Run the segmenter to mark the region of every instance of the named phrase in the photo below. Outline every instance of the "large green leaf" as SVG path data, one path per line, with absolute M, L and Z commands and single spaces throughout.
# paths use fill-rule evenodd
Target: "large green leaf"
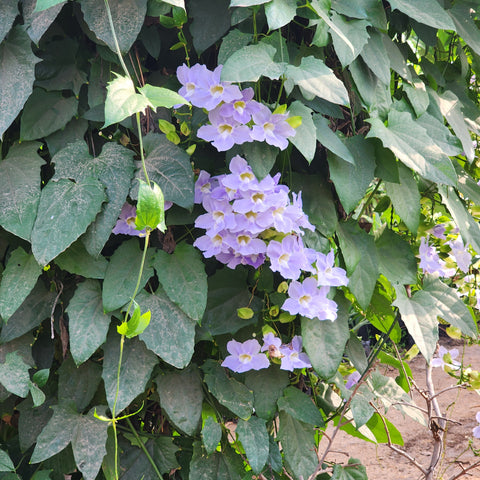
M 438 338 L 438 325 L 437 316 L 438 312 L 435 298 L 425 291 L 418 291 L 412 297 L 408 297 L 403 286 L 399 286 L 395 288 L 397 294 L 397 298 L 393 303 L 399 310 L 403 321 L 409 333 L 412 337 L 417 345 L 420 351 L 427 361 L 430 361 L 435 351 Z
M 240 480 L 244 478 L 245 471 L 243 463 L 239 455 L 235 454 L 228 445 L 224 446 L 221 452 L 216 452 L 207 456 L 200 442 L 198 441 L 193 443 L 193 454 L 189 466 L 189 470 L 190 478 L 197 480 L 210 480 L 214 479 L 229 480 Z
M 75 241 L 87 228 L 90 223 L 94 220 L 106 198 L 103 185 L 96 179 L 88 177 L 81 181 L 75 182 L 65 179 L 61 179 L 57 181 L 51 181 L 43 188 L 40 199 L 37 216 L 32 232 L 32 252 L 40 265 L 46 265 Z
M 230 57 L 232 55 L 237 51 L 249 44 L 252 38 L 252 34 L 243 32 L 238 29 L 232 29 L 227 35 L 223 37 L 221 45 L 218 54 L 218 64 L 224 65 Z
M 316 138 L 323 146 L 334 154 L 349 163 L 355 164 L 354 157 L 348 148 L 334 132 L 330 128 L 328 119 L 318 114 L 313 114 L 313 121 L 316 128 Z
M 399 159 L 407 166 L 418 172 L 425 178 L 434 182 L 449 185 L 456 185 L 457 179 L 451 160 L 436 144 L 434 139 L 430 138 L 425 128 L 414 121 L 409 113 L 391 110 L 388 115 L 388 123 L 386 127 L 379 118 L 367 119 L 372 126 L 367 137 L 378 137 L 382 142 L 384 146 L 392 150 Z
M 252 168 L 252 170 L 256 177 L 260 180 L 267 176 L 270 172 L 275 163 L 277 156 L 279 152 L 279 148 L 265 143 L 266 142 L 251 141 L 253 142 L 245 142 L 242 146 L 244 157 Z
M 242 419 L 247 420 L 251 417 L 253 410 L 253 393 L 242 383 L 233 378 L 227 377 L 224 369 L 216 362 L 208 359 L 202 367 L 205 373 L 204 380 L 207 385 L 210 392 L 220 403 Z
M 316 96 L 337 104 L 345 105 L 349 105 L 349 99 L 347 91 L 343 83 L 339 80 L 331 69 L 325 65 L 323 61 L 313 56 L 303 57 L 299 66 L 287 65 L 286 70 L 286 74 L 287 80 L 285 85 L 288 92 L 291 91 L 294 85 L 298 85 L 306 99 L 312 99 Z
M 417 262 L 413 253 L 408 243 L 400 236 L 394 233 L 391 229 L 385 228 L 384 232 L 375 242 L 378 255 L 379 265 L 379 272 L 385 276 L 391 283 L 397 283 L 407 285 L 416 283 L 417 277 Z
M 32 92 L 35 75 L 35 64 L 41 60 L 33 55 L 30 44 L 30 39 L 21 26 L 16 26 L 10 32 L 6 40 L 0 46 L 0 110 L 2 113 L 0 121 L 0 139 L 15 119 L 21 110 Z
M 144 391 L 146 385 L 150 378 L 154 366 L 158 363 L 158 359 L 156 355 L 146 348 L 144 343 L 136 337 L 132 339 L 126 339 L 124 344 L 122 361 L 121 365 L 119 391 L 115 413 L 118 414 L 130 404 L 136 397 Z M 104 381 L 106 394 L 109 407 L 112 409 L 115 399 L 115 395 L 117 384 L 117 374 L 119 361 L 120 347 L 120 337 L 114 329 L 111 329 L 104 347 L 104 356 L 102 377 Z
M 105 257 L 101 256 L 97 258 L 92 257 L 87 251 L 82 241 L 80 240 L 75 242 L 65 251 L 55 258 L 55 263 L 62 269 L 68 272 L 88 278 L 103 279 L 105 276 L 106 270 L 108 266 L 108 262 Z
M 153 264 L 160 282 L 164 290 L 172 301 L 176 304 L 188 315 L 194 320 L 199 321 L 202 319 L 205 309 L 207 301 L 207 277 L 201 255 L 197 249 L 187 243 L 183 242 L 177 245 L 173 254 L 168 254 L 162 250 L 158 250 L 154 259 Z
M 419 0 L 415 2 L 412 2 L 408 0 L 391 0 L 390 3 L 393 10 L 399 10 L 419 22 L 434 28 L 451 30 L 455 29 L 452 20 L 448 14 L 439 4 L 436 0 Z
M 390 80 L 391 76 L 390 71 L 390 62 L 388 54 L 384 46 L 382 35 L 376 31 L 372 31 L 367 43 L 360 54 L 367 65 L 379 79 L 382 82 L 387 85 L 390 85 Z
M 318 408 L 313 402 L 311 397 L 297 388 L 290 385 L 284 392 L 283 396 L 278 401 L 278 409 L 287 413 L 296 419 L 304 423 L 321 427 L 324 426 L 323 418 Z
M 79 284 L 76 290 L 66 309 L 69 319 L 70 349 L 76 364 L 79 365 L 84 362 L 105 342 L 110 322 L 110 316 L 103 313 L 103 306 L 101 288 L 99 282 L 88 278 L 85 282 Z
M 313 160 L 315 154 L 317 142 L 316 135 L 316 128 L 312 118 L 312 110 L 299 101 L 294 101 L 289 108 L 290 116 L 299 116 L 302 118 L 302 122 L 300 126 L 296 128 L 295 136 L 290 137 L 290 141 L 302 154 L 309 163 Z
M 42 37 L 43 35 L 53 22 L 63 7 L 66 2 L 66 0 L 59 2 L 52 0 L 57 2 L 54 6 L 50 6 L 48 9 L 40 11 L 36 11 L 37 0 L 22 0 L 22 5 L 24 24 L 26 27 L 26 31 L 32 41 L 37 45 Z M 47 2 L 50 0 L 44 0 Z
M 128 52 L 138 35 L 144 22 L 147 9 L 147 0 L 123 0 L 121 1 L 109 2 L 113 22 L 121 52 Z M 98 39 L 105 43 L 114 53 L 116 50 L 113 35 L 110 26 L 105 3 L 94 0 L 81 0 L 81 8 L 83 13 L 84 19 L 88 26 L 94 33 Z
M 423 285 L 423 291 L 427 292 L 434 298 L 438 316 L 452 325 L 460 329 L 464 335 L 476 337 L 477 333 L 477 326 L 474 317 L 461 298 L 457 295 L 457 290 L 448 286 L 439 279 L 426 274 Z
M 376 166 L 374 144 L 367 140 L 361 134 L 356 136 L 347 138 L 345 142 L 348 151 L 352 152 L 355 162 L 354 164 L 348 162 L 334 154 L 328 154 L 328 160 L 330 177 L 335 186 L 335 189 L 340 199 L 342 206 L 347 214 L 356 208 L 359 202 L 365 195 L 368 187 L 374 178 L 374 174 Z
M 2 327 L 0 338 L 0 342 L 9 342 L 23 335 L 39 325 L 45 318 L 50 317 L 53 303 L 56 296 L 55 292 L 48 291 L 40 279 L 34 288 L 14 314 L 10 318 L 7 324 Z
M 355 458 L 349 458 L 348 464 L 344 466 L 339 464 L 335 464 L 333 468 L 333 474 L 331 478 L 333 480 L 368 480 L 367 474 L 365 466 L 361 465 L 359 460 Z
M 146 97 L 150 105 L 155 108 L 161 107 L 170 108 L 174 107 L 175 105 L 190 104 L 184 98 L 174 91 L 166 88 L 154 86 L 147 84 L 142 87 L 138 89 L 141 94 Z
M 102 293 L 104 312 L 110 312 L 123 306 L 130 301 L 134 292 L 140 268 L 142 256 L 142 252 L 139 247 L 138 239 L 133 238 L 120 245 L 111 257 L 105 276 Z M 140 282 L 140 288 L 144 287 L 149 278 L 153 276 L 153 269 L 150 263 L 152 257 L 147 256 Z M 151 249 L 148 253 L 152 253 Z
M 64 3 L 65 0 L 37 0 L 35 9 L 37 12 L 45 10 L 51 7 L 59 4 Z
M 0 162 L 0 190 L 2 194 L 0 198 L 0 225 L 5 229 L 24 239 L 29 241 L 37 213 L 37 208 L 40 198 L 40 169 L 43 163 L 37 152 L 40 145 L 35 142 L 15 144 L 11 147 L 5 160 Z
M 287 413 L 282 410 L 279 415 L 280 429 L 278 434 L 282 447 L 288 469 L 293 472 L 295 479 L 307 479 L 312 475 L 318 464 L 318 459 L 315 450 L 315 432 L 311 425 L 307 425 L 297 420 Z
M 460 231 L 462 238 L 466 244 L 470 244 L 476 252 L 480 252 L 480 224 L 471 215 L 453 188 L 449 187 L 450 188 L 439 186 L 439 192 L 441 195 L 443 203 L 448 209 Z
M 43 269 L 38 264 L 32 254 L 27 254 L 20 246 L 12 252 L 2 276 L 0 284 L 0 315 L 6 323 L 12 314 L 17 310 L 34 287 Z
M 52 133 L 62 128 L 77 114 L 78 106 L 78 100 L 75 96 L 66 97 L 59 91 L 54 91 L 48 92 L 40 88 L 35 88 L 25 104 L 21 119 L 20 136 L 22 141 L 33 140 L 50 135 Z
M 9 456 L 8 453 L 3 450 L 0 450 L 0 471 L 3 472 L 11 472 L 15 471 L 15 468 L 12 461 Z
M 334 322 L 328 321 L 320 321 L 316 319 L 309 319 L 303 316 L 301 327 L 304 347 L 316 372 L 323 378 L 327 379 L 333 376 L 337 370 L 342 359 L 345 346 L 349 338 L 348 315 L 348 310 L 349 304 L 345 299 L 341 299 L 338 303 L 338 309 L 337 318 Z
M 236 433 L 245 450 L 248 461 L 254 473 L 260 473 L 265 465 L 267 461 L 269 453 L 269 436 L 265 424 L 265 420 L 255 416 L 251 416 L 247 421 L 243 420 L 239 420 L 236 430 Z
M 0 364 L 0 384 L 8 391 L 20 397 L 25 397 L 28 395 L 30 383 L 30 377 L 28 371 L 30 366 L 26 364 L 21 356 L 18 352 L 15 351 L 7 354 L 4 362 Z
M 155 380 L 160 398 L 160 404 L 163 409 L 175 426 L 188 435 L 194 435 L 199 429 L 202 413 L 203 396 L 202 381 L 197 368 L 192 368 L 178 372 L 168 372 L 162 375 L 157 376 Z
M 18 13 L 18 2 L 15 0 L 5 0 L 2 6 L 0 13 L 0 44 L 4 40 L 7 34 L 10 30 Z
M 280 28 L 286 25 L 291 22 L 294 18 L 296 14 L 297 4 L 296 0 L 273 0 L 265 5 L 265 14 L 267 19 L 268 25 L 270 30 L 275 30 Z
M 480 55 L 480 39 L 478 27 L 472 17 L 473 10 L 468 2 L 457 2 L 446 11 L 452 19 L 455 26 L 455 29 L 459 35 L 472 49 L 477 55 Z
M 146 154 L 146 167 L 150 180 L 158 184 L 163 192 L 165 200 L 171 201 L 180 206 L 188 209 L 193 206 L 194 192 L 193 172 L 188 154 L 168 140 L 165 135 L 150 133 L 144 139 L 144 146 Z M 132 198 L 136 198 L 138 190 L 138 182 L 135 182 L 134 188 L 131 194 Z M 143 174 L 141 170 L 137 170 L 137 178 L 143 178 Z
M 210 416 L 205 419 L 202 429 L 201 433 L 203 444 L 208 454 L 214 453 L 221 439 L 222 435 L 222 429 L 220 425 L 216 421 L 213 417 Z
M 155 294 L 149 294 L 143 291 L 136 299 L 141 308 L 142 312 L 149 310 L 151 313 L 151 318 L 149 326 L 140 336 L 150 350 L 154 352 L 158 355 L 166 362 L 178 368 L 184 368 L 190 361 L 194 350 L 195 328 L 195 322 L 189 317 L 176 305 L 172 302 L 160 287 Z M 168 335 L 164 334 L 168 331 Z
M 333 24 L 336 28 L 330 28 L 330 33 L 332 37 L 333 44 L 336 53 L 343 67 L 348 66 L 360 53 L 366 44 L 370 36 L 367 30 L 369 23 L 365 20 L 352 19 L 348 20 L 342 15 L 335 13 L 330 17 Z
M 281 396 L 284 390 L 289 384 L 289 379 L 286 371 L 280 370 L 278 366 L 272 365 L 271 367 L 257 371 L 250 371 L 246 373 L 245 380 L 245 385 L 253 392 L 254 398 L 254 406 L 256 415 L 266 420 L 271 420 L 275 415 L 277 408 L 277 401 Z
M 396 212 L 411 231 L 416 234 L 419 226 L 421 205 L 420 202 L 420 195 L 418 189 L 417 183 L 410 169 L 400 162 L 398 165 L 399 183 L 395 183 L 385 182 L 385 186 L 386 192 L 392 201 L 393 206 Z

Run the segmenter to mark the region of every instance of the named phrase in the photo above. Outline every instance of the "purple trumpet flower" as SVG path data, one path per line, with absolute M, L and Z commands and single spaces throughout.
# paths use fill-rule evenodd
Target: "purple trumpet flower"
M 226 357 L 222 364 L 222 366 L 226 367 L 235 372 L 240 373 L 252 370 L 258 370 L 270 367 L 270 363 L 265 354 L 260 353 L 260 345 L 258 341 L 253 339 L 241 343 L 231 339 L 227 344 L 227 349 L 230 355 Z

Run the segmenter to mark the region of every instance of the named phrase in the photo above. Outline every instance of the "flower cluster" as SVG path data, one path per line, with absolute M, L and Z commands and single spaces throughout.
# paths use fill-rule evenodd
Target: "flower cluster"
M 213 72 L 207 69 L 205 65 L 197 64 L 191 67 L 184 65 L 177 68 L 177 77 L 182 85 L 178 93 L 195 106 L 207 110 L 210 124 L 202 126 L 197 131 L 197 137 L 211 142 L 218 151 L 227 151 L 234 145 L 254 141 L 264 141 L 283 150 L 288 146 L 287 138 L 295 135 L 295 129 L 287 122 L 288 114 L 271 112 L 269 108 L 253 99 L 254 93 L 252 87 L 241 90 L 238 86 L 220 80 L 222 65 L 218 66 Z
M 302 208 L 301 195 L 292 194 L 293 201 L 290 200 L 288 187 L 279 184 L 279 173 L 274 177 L 269 175 L 259 182 L 246 160 L 237 155 L 230 162 L 230 174 L 212 177 L 204 171 L 200 172 L 195 188 L 195 202 L 202 203 L 207 213 L 196 218 L 195 226 L 206 230 L 205 234 L 197 239 L 194 244 L 207 258 L 215 256 L 218 260 L 233 269 L 239 264 L 250 265 L 257 268 L 268 258 L 271 270 L 279 273 L 286 279 L 291 280 L 288 290 L 289 297 L 281 307 L 288 312 L 322 320 L 335 320 L 337 315 L 337 304 L 326 297 L 331 287 L 348 285 L 345 269 L 335 267 L 333 250 L 326 255 L 304 246 L 301 237 L 304 229 L 314 230 Z M 301 281 L 304 271 L 311 275 Z
M 237 373 L 242 373 L 251 370 L 258 370 L 270 367 L 270 362 L 266 352 L 270 358 L 281 358 L 281 364 L 280 369 L 290 371 L 299 368 L 310 368 L 311 364 L 307 354 L 302 352 L 302 338 L 299 336 L 294 336 L 290 344 L 282 344 L 280 338 L 276 337 L 270 332 L 263 337 L 263 347 L 254 339 L 248 340 L 242 343 L 235 340 L 232 340 L 227 343 L 227 349 L 230 355 L 226 357 L 221 366 L 226 367 Z

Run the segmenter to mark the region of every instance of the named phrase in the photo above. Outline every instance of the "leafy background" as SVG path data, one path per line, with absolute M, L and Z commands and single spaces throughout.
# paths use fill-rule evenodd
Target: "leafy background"
M 143 311 L 151 310 L 151 323 L 140 336 L 125 342 L 117 410 L 137 414 L 119 423 L 120 478 L 243 479 L 259 473 L 266 478 L 309 478 L 319 465 L 315 449 L 326 421 L 335 421 L 346 392 L 341 374 L 345 350 L 354 368 L 363 373 L 371 364 L 361 349 L 356 327 L 363 320 L 376 327 L 386 340 L 400 341 L 402 333 L 396 322 L 399 314 L 422 354 L 430 360 L 438 339 L 438 317 L 471 338 L 477 335 L 473 293 L 479 264 L 472 265 L 463 301 L 456 296 L 463 280 L 423 277 L 417 265 L 419 239 L 440 219 L 455 222 L 464 241 L 480 254 L 478 165 L 475 140 L 480 132 L 477 73 L 480 69 L 480 21 L 477 2 L 465 0 L 360 0 L 353 2 L 318 0 L 191 0 L 111 0 L 110 5 L 121 52 L 136 84 L 149 98 L 150 86 L 177 90 L 176 68 L 187 60 L 213 68 L 223 63 L 222 80 L 255 86 L 257 97 L 267 104 L 283 103 L 303 121 L 286 152 L 254 142 L 222 155 L 194 135 L 207 116 L 187 109 L 147 109 L 141 120 L 147 170 L 174 206 L 167 213 L 167 233 L 154 233 L 137 300 Z M 142 252 L 142 240 L 110 234 L 126 199 L 137 199 L 139 142 L 134 116 L 125 119 L 106 87 L 121 71 L 105 6 L 102 1 L 6 0 L 0 14 L 0 133 L 2 139 L 0 169 L 0 315 L 3 321 L 0 336 L 1 478 L 114 478 L 113 430 L 93 414 L 106 416 L 113 406 L 119 351 L 116 325 L 134 289 Z M 222 172 L 235 152 L 244 155 L 258 177 L 278 171 L 293 191 L 302 190 L 305 210 L 317 230 L 305 236 L 306 244 L 326 253 L 332 244 L 350 279 L 349 287 L 338 291 L 339 315 L 335 323 L 299 319 L 283 324 L 270 308 L 283 302 L 276 277 L 265 268 L 256 272 L 243 266 L 232 271 L 204 258 L 191 244 L 201 233 L 192 227 L 199 210 L 194 204 L 194 175 L 202 168 L 214 174 Z M 273 324 L 287 338 L 300 333 L 314 369 L 290 375 L 276 366 L 236 376 L 220 367 L 228 340 L 261 336 L 264 324 Z M 384 428 L 365 403 L 365 398 L 411 400 L 400 385 L 375 372 L 370 391 L 355 396 L 349 433 L 384 442 Z M 366 479 L 364 467 L 336 465 L 317 478 Z M 236 309 L 249 306 L 255 313 L 251 319 L 238 318 Z M 165 135 L 157 120 L 170 122 L 177 136 Z M 414 408 L 406 412 L 422 421 Z M 236 422 L 235 434 L 226 427 Z

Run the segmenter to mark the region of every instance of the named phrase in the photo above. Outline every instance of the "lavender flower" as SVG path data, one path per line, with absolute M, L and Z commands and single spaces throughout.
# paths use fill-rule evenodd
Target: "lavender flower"
M 312 319 L 317 318 L 320 320 L 329 320 L 334 321 L 337 316 L 337 304 L 326 297 L 330 287 L 325 287 L 317 288 L 317 280 L 313 277 L 309 277 L 302 283 L 296 281 L 292 281 L 288 290 L 289 297 L 282 306 L 282 309 L 287 311 L 293 315 L 299 314 Z
M 295 135 L 295 129 L 293 128 L 286 122 L 287 114 L 272 114 L 268 107 L 261 105 L 260 109 L 252 115 L 253 120 L 255 124 L 252 128 L 251 135 L 252 139 L 258 141 L 264 141 L 269 144 L 276 146 L 283 150 L 287 148 L 288 144 L 287 138 Z
M 293 235 L 288 235 L 280 242 L 271 240 L 267 248 L 267 254 L 271 263 L 270 267 L 272 271 L 280 273 L 284 278 L 289 279 L 297 280 L 300 276 L 302 270 L 306 270 L 309 266 L 301 239 Z
M 280 338 L 273 335 L 273 333 L 269 332 L 263 338 L 264 345 L 261 348 L 261 352 L 268 351 L 270 357 L 274 357 L 277 358 L 282 356 L 280 352 L 281 342 Z
M 347 381 L 345 384 L 345 388 L 348 390 L 350 390 L 353 386 L 357 384 L 358 382 L 362 377 L 359 372 L 357 372 L 356 370 L 350 374 L 347 379 Z
M 450 253 L 453 258 L 457 264 L 459 268 L 463 273 L 467 273 L 469 269 L 471 261 L 472 256 L 468 251 L 468 246 L 465 246 L 461 238 L 456 239 L 446 243 L 452 248 Z
M 437 274 L 440 276 L 450 276 L 455 273 L 455 269 L 449 269 L 445 267 L 445 262 L 441 260 L 434 246 L 430 246 L 428 243 L 428 239 L 422 236 L 421 243 L 419 249 L 420 264 L 418 265 L 422 268 L 424 273 L 433 274 Z
M 146 235 L 145 229 L 141 231 L 137 230 L 135 225 L 136 211 L 136 207 L 126 202 L 123 206 L 120 214 L 116 224 L 111 233 L 118 234 L 123 234 L 142 237 Z
M 198 204 L 202 203 L 204 197 L 210 195 L 212 189 L 216 187 L 218 182 L 216 180 L 212 179 L 209 173 L 203 170 L 199 174 L 197 181 L 195 183 L 195 190 L 194 203 Z
M 444 224 L 437 224 L 430 230 L 428 231 L 432 233 L 432 235 L 439 239 L 444 240 L 446 240 L 445 232 L 446 228 Z
M 480 289 L 476 289 L 476 306 L 477 310 L 480 310 Z
M 326 255 L 318 252 L 316 256 L 316 262 L 317 284 L 327 286 L 346 286 L 348 283 L 348 279 L 345 270 L 339 267 L 334 266 L 335 258 L 333 249 Z
M 454 349 L 448 350 L 444 347 L 440 346 L 438 350 L 437 356 L 432 359 L 431 364 L 432 367 L 440 367 L 444 369 L 447 368 L 454 370 L 459 370 L 462 364 L 454 359 L 458 357 L 459 353 L 458 349 Z
M 473 436 L 476 438 L 480 438 L 480 425 L 478 425 L 477 426 L 473 428 Z M 477 412 L 476 417 L 476 422 L 480 424 L 480 412 Z
M 270 367 L 270 363 L 265 354 L 260 353 L 260 345 L 258 341 L 253 339 L 241 343 L 231 339 L 227 344 L 227 349 L 230 355 L 226 357 L 222 364 L 223 367 L 226 367 L 237 373 L 242 373 L 251 370 L 258 370 Z
M 280 347 L 280 352 L 283 356 L 281 359 L 281 364 L 280 369 L 285 370 L 292 371 L 296 368 L 309 368 L 312 366 L 308 357 L 306 353 L 302 353 L 302 340 L 301 336 L 294 336 L 291 343 L 288 345 Z
M 242 98 L 238 99 L 231 103 L 225 103 L 220 106 L 220 113 L 225 117 L 232 117 L 236 121 L 240 123 L 247 124 L 251 119 L 252 115 L 260 110 L 260 104 L 253 100 L 254 92 L 253 88 L 248 88 L 241 91 Z

